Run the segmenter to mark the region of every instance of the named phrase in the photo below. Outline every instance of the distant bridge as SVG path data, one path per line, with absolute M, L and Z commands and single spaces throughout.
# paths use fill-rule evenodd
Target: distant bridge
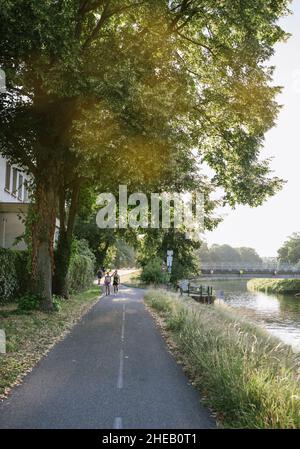
M 233 278 L 270 277 L 286 278 L 289 277 L 300 277 L 300 268 L 292 265 L 275 263 L 273 264 L 256 264 L 258 265 L 243 263 L 226 263 L 201 263 L 201 275 L 206 277 L 215 278 Z

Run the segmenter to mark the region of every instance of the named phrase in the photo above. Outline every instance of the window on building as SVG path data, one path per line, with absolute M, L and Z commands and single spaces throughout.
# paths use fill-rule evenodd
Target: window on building
M 11 165 L 7 162 L 6 161 L 6 166 L 5 183 L 5 189 L 8 191 L 10 191 L 11 172 Z
M 15 168 L 13 168 L 13 172 L 12 189 L 12 194 L 15 195 L 17 194 L 17 180 L 18 170 Z
M 18 184 L 18 199 L 22 201 L 23 195 L 22 197 L 23 183 L 23 177 L 20 173 L 19 175 Z

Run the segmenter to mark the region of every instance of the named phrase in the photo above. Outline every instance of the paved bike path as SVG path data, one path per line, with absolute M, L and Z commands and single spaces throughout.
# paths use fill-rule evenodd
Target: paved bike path
M 144 290 L 122 287 L 118 295 L 102 298 L 83 318 L 66 337 L 55 346 L 24 379 L 23 383 L 14 389 L 8 399 L 0 403 L 0 428 L 81 428 L 168 429 L 191 429 L 216 427 L 207 410 L 201 405 L 198 392 L 191 386 L 181 368 L 172 357 L 151 316 L 145 308 L 142 300 Z

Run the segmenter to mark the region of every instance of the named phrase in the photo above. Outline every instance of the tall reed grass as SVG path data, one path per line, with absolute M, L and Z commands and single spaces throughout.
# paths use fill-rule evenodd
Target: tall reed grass
M 202 394 L 206 403 L 217 413 L 222 426 L 232 428 L 300 428 L 300 356 L 293 353 L 291 349 L 275 338 L 270 336 L 261 329 L 244 320 L 228 307 L 219 305 L 209 306 L 196 303 L 192 300 L 159 290 L 150 290 L 145 297 L 146 303 L 159 313 L 165 320 L 166 328 L 181 354 L 189 374 Z

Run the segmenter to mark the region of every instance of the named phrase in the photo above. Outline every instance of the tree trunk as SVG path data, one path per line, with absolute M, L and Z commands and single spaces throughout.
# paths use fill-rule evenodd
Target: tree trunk
M 56 211 L 57 197 L 54 179 L 48 176 L 46 184 L 44 178 L 40 177 L 36 180 L 36 191 L 34 209 L 34 215 L 32 227 L 32 269 L 34 281 L 35 293 L 41 297 L 43 310 L 52 310 L 53 306 L 52 299 L 52 284 L 53 262 L 53 248 L 55 228 L 56 218 Z
M 53 287 L 56 294 L 67 299 L 69 298 L 68 279 L 68 274 L 71 257 L 71 253 L 72 239 L 68 239 L 68 234 L 65 230 L 60 230 L 58 244 L 55 256 L 55 271 Z
M 61 190 L 59 197 L 59 208 L 60 212 L 59 216 L 60 220 L 60 228 L 58 244 L 56 252 L 55 261 L 54 292 L 58 295 L 67 299 L 69 298 L 68 279 L 68 273 L 70 264 L 72 247 L 72 241 L 74 226 L 78 205 L 78 200 L 80 189 L 80 183 L 78 180 L 73 184 L 72 191 L 71 201 L 68 213 L 68 217 L 66 220 L 65 195 L 65 189 Z

